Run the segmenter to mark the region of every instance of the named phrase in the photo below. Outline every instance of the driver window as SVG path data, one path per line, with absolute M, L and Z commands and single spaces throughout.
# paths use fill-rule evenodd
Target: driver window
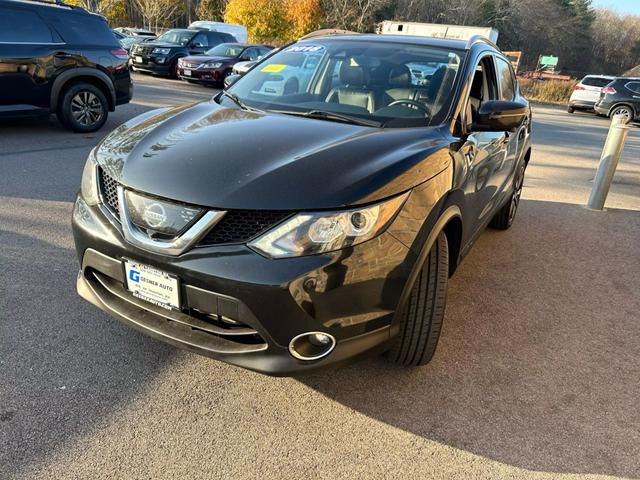
M 209 45 L 208 38 L 205 34 L 201 33 L 198 33 L 193 39 L 191 43 L 193 44 L 191 45 L 199 44 L 203 46 L 203 47 L 207 47 Z
M 474 74 L 470 90 L 469 97 L 466 108 L 467 114 L 467 122 L 469 126 L 476 121 L 478 112 L 483 102 L 490 100 L 497 100 L 497 84 L 492 62 L 490 57 L 484 57 L 477 66 Z

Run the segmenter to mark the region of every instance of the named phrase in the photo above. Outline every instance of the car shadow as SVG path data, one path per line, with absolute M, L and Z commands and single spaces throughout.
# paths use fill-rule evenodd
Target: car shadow
M 2 379 L 0 389 L 0 478 L 15 478 L 19 472 L 49 457 L 73 439 L 91 432 L 102 417 L 118 415 L 119 410 L 144 388 L 175 356 L 176 349 L 138 333 L 110 318 L 78 297 L 75 291 L 77 264 L 75 251 L 20 233 L 0 229 L 0 263 L 2 270 L 0 277 L 0 370 Z M 0 226 L 10 224 L 11 220 L 0 215 Z
M 640 429 L 637 389 L 640 367 L 640 298 L 636 291 L 640 278 L 637 260 L 640 256 L 640 214 L 636 211 L 610 210 L 606 213 L 595 213 L 576 205 L 524 200 L 514 227 L 507 232 L 486 231 L 450 281 L 443 333 L 433 363 L 419 368 L 403 368 L 377 358 L 299 378 L 301 382 L 357 412 L 405 431 L 512 466 L 543 472 L 635 476 L 639 474 L 640 444 L 637 440 Z

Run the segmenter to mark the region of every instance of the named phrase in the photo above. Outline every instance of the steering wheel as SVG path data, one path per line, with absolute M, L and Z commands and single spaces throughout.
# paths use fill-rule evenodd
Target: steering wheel
M 392 102 L 386 107 L 390 107 L 398 105 L 405 105 L 411 108 L 421 111 L 426 116 L 430 116 L 430 111 L 427 106 L 421 103 L 414 100 L 408 99 L 401 99 Z

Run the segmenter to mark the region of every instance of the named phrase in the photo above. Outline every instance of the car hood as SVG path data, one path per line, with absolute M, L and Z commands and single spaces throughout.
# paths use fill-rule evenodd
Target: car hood
M 261 209 L 294 210 L 336 208 L 370 202 L 403 192 L 442 171 L 450 161 L 449 145 L 439 128 L 379 129 L 281 114 L 256 112 L 224 107 L 211 101 L 146 114 L 121 126 L 108 135 L 95 150 L 95 159 L 108 174 L 127 187 L 143 192 L 192 204 L 227 209 Z
M 219 62 L 227 63 L 235 59 L 228 57 L 213 56 L 203 55 L 191 55 L 193 56 L 188 56 L 183 59 L 184 60 L 195 63 Z
M 159 48 L 182 48 L 182 46 L 178 44 L 174 43 L 166 42 L 150 41 L 147 41 L 143 42 L 139 42 L 142 44 L 146 46 L 151 46 Z

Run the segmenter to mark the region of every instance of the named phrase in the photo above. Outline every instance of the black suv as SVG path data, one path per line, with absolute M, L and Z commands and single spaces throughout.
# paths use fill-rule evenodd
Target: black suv
M 148 112 L 122 125 L 96 146 L 87 160 L 73 214 L 74 237 L 81 268 L 76 282 L 79 295 L 131 326 L 167 342 L 244 367 L 271 374 L 289 374 L 328 365 L 371 351 L 389 350 L 390 359 L 405 365 L 425 365 L 435 352 L 443 320 L 448 279 L 486 226 L 507 230 L 514 221 L 531 152 L 531 108 L 520 92 L 510 61 L 492 44 L 480 38 L 464 41 L 388 35 L 336 35 L 299 41 L 270 56 L 210 101 Z
M 110 111 L 114 111 L 116 106 L 131 101 L 133 86 L 127 62 L 127 52 L 123 50 L 102 16 L 89 13 L 81 8 L 64 4 L 15 0 L 0 0 L 0 116 L 17 116 L 56 113 L 61 122 L 68 128 L 77 132 L 89 132 L 97 130 L 103 126 Z
M 636 120 L 640 120 L 640 77 L 619 77 L 602 89 L 599 99 L 594 108 L 596 113 L 610 117 L 618 115 L 624 117 L 627 123 Z
M 177 78 L 178 74 L 178 59 L 190 55 L 204 54 L 209 49 L 223 43 L 236 42 L 235 37 L 227 33 L 202 30 L 174 29 L 166 32 L 155 40 L 134 45 L 130 51 L 131 65 L 134 70 L 169 76 Z

